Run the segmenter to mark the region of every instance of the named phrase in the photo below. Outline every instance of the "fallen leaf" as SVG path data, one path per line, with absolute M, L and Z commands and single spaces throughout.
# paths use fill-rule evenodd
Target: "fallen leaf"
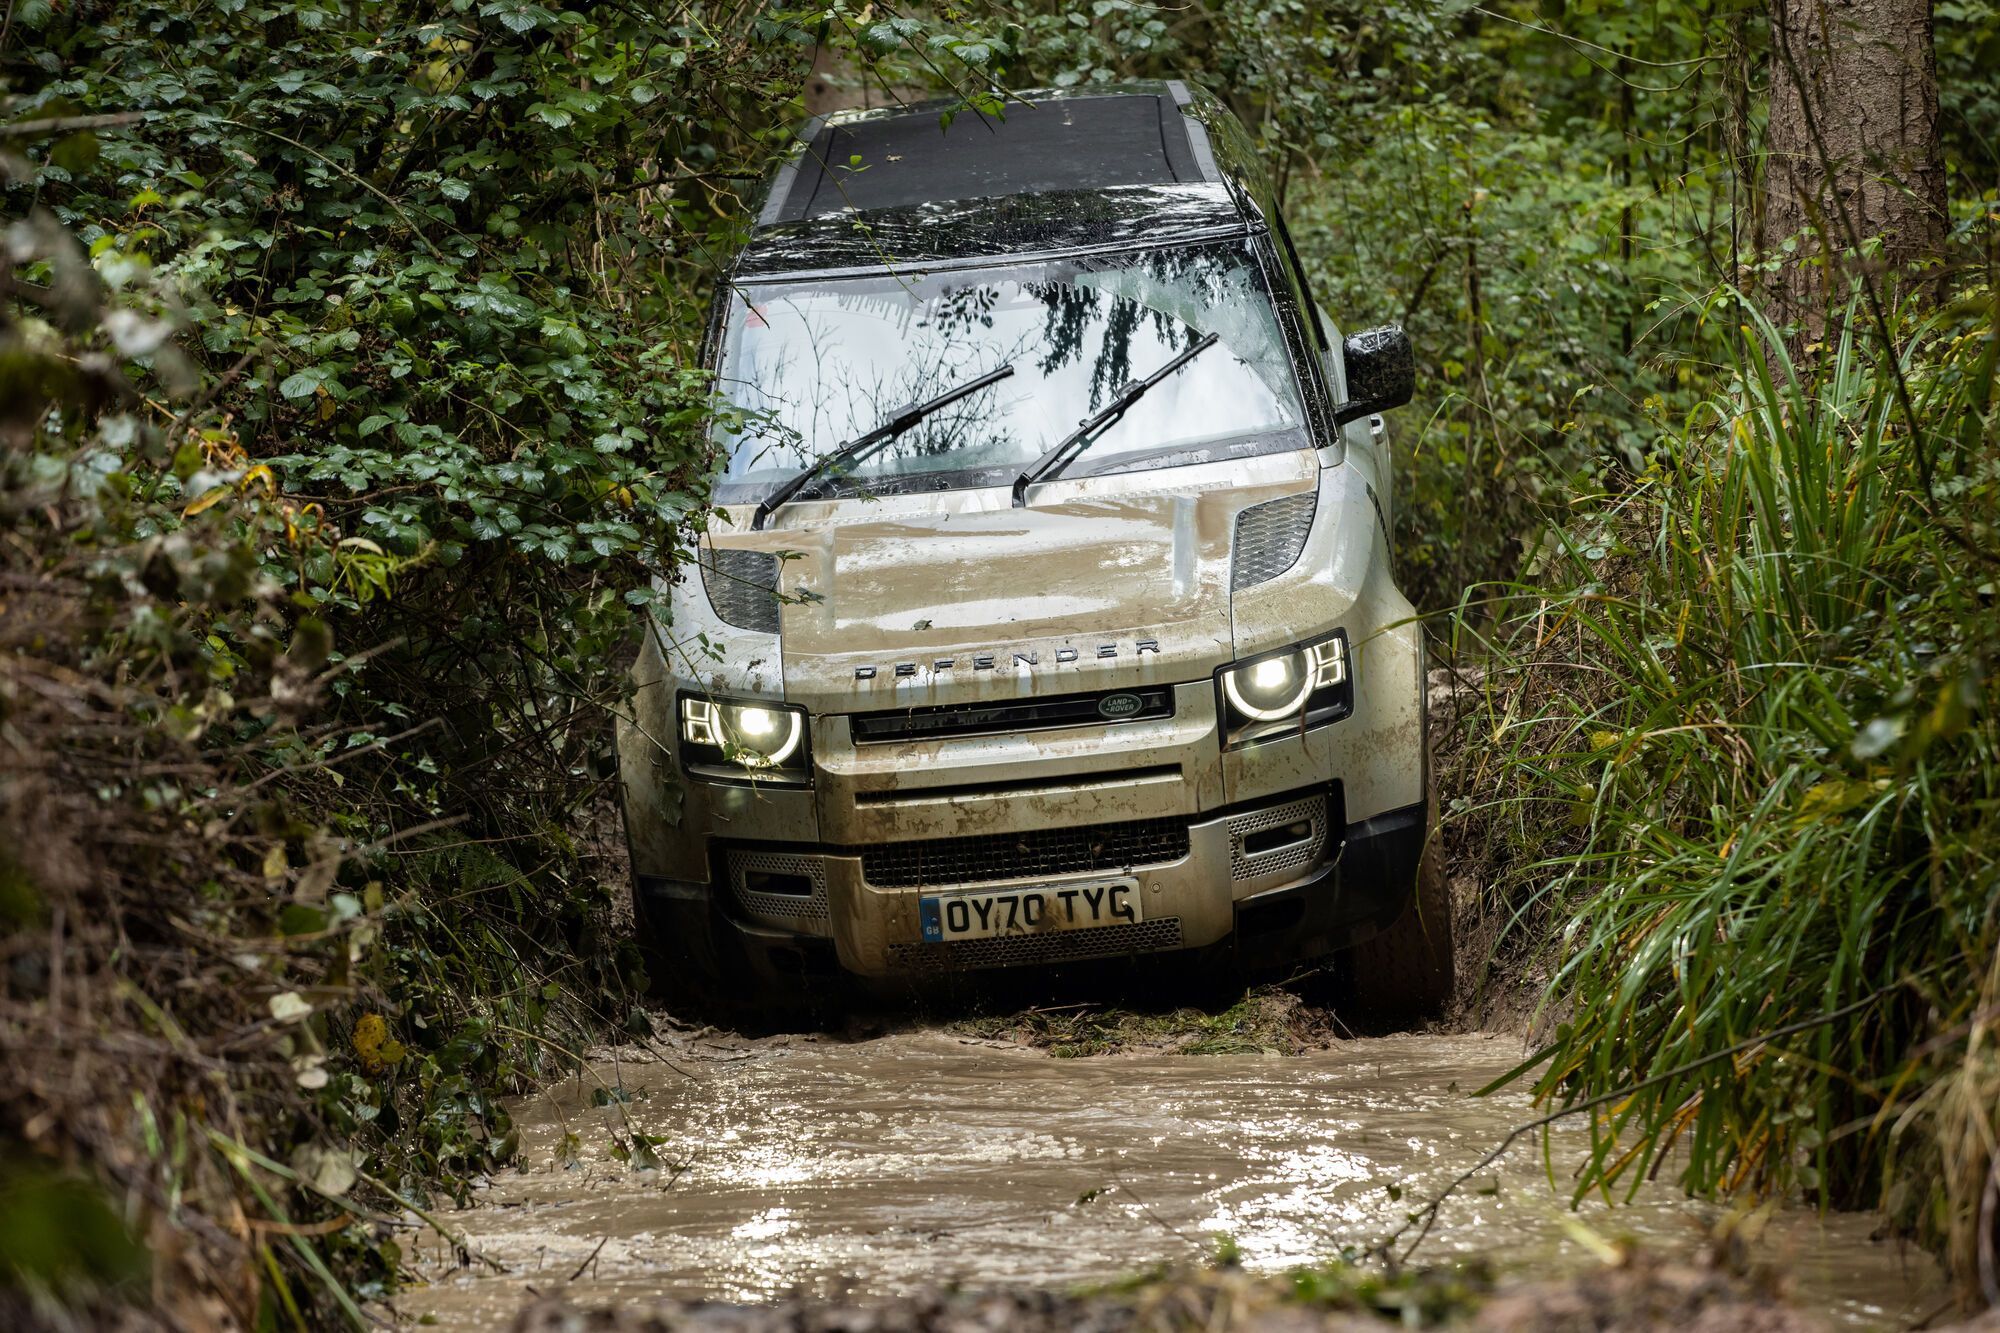
M 269 1010 L 273 1018 L 280 1022 L 293 1022 L 308 1016 L 312 1011 L 312 1005 L 295 991 L 288 991 L 272 996 L 268 1003 Z

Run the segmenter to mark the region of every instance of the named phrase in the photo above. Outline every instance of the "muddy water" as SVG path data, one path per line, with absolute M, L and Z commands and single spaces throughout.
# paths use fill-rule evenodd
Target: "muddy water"
M 430 1270 L 435 1281 L 400 1304 L 447 1327 L 482 1328 L 504 1321 L 529 1287 L 598 1302 L 668 1296 L 753 1300 L 795 1292 L 825 1295 L 895 1292 L 938 1283 L 1062 1285 L 1117 1277 L 1168 1260 L 1200 1260 L 1228 1237 L 1249 1267 L 1274 1269 L 1326 1259 L 1385 1234 L 1410 1205 L 1472 1163 L 1529 1110 L 1521 1095 L 1466 1096 L 1520 1057 L 1517 1039 L 1476 1035 L 1360 1039 L 1300 1058 L 1115 1056 L 1076 1061 L 926 1030 L 855 1043 L 801 1039 L 733 1048 L 690 1045 L 671 1052 L 682 1073 L 661 1063 L 600 1062 L 597 1077 L 632 1100 L 594 1107 L 592 1082 L 570 1083 L 519 1106 L 523 1170 L 494 1179 L 476 1207 L 446 1217 L 491 1265 Z M 1527 1145 L 1444 1210 L 1421 1258 L 1487 1255 L 1504 1271 L 1587 1265 L 1607 1241 L 1633 1235 L 1657 1250 L 1691 1251 L 1717 1213 L 1655 1188 L 1615 1213 L 1594 1205 L 1572 1214 L 1550 1189 L 1534 1147 Z M 1763 1231 L 1754 1254 L 1788 1272 L 1801 1302 L 1853 1327 L 1899 1327 L 1933 1304 L 1936 1276 L 1920 1256 L 1868 1240 L 1869 1220 L 1780 1213 Z M 659 1136 L 659 1169 L 635 1170 L 610 1148 L 633 1130 Z M 1578 1140 L 1565 1134 L 1555 1144 L 1558 1164 Z

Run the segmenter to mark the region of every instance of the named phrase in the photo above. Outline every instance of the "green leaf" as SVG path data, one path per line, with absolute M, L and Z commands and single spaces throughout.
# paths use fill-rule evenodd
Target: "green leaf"
M 282 908 L 279 915 L 279 930 L 288 937 L 319 933 L 326 928 L 327 920 L 324 912 L 312 906 L 294 903 Z
M 88 131 L 83 131 L 66 136 L 58 141 L 49 149 L 49 161 L 66 172 L 76 174 L 85 171 L 98 160 L 100 152 L 98 140 L 94 134 Z

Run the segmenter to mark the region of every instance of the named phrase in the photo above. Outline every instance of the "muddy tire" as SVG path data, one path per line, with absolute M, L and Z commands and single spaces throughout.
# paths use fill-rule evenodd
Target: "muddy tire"
M 1433 836 L 1419 862 L 1417 888 L 1404 912 L 1391 926 L 1349 950 L 1344 957 L 1347 987 L 1360 1014 L 1375 1023 L 1407 1024 L 1442 1015 L 1454 996 L 1455 958 L 1450 898 L 1440 849 Z
M 645 966 L 647 995 L 677 1011 L 723 991 L 724 977 L 712 930 L 704 919 L 699 929 L 688 929 L 685 917 L 677 928 L 651 914 L 642 895 L 634 890 L 635 937 Z
M 761 1031 L 811 1025 L 821 1007 L 801 984 L 759 976 L 715 908 L 666 921 L 649 910 L 643 895 L 634 891 L 635 935 L 645 967 L 648 995 L 677 1018 L 747 1031 Z

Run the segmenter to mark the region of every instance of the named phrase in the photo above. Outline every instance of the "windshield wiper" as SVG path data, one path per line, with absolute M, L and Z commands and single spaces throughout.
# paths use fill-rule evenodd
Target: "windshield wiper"
M 1019 475 L 1013 484 L 1013 506 L 1024 507 L 1027 488 L 1036 482 L 1056 478 L 1086 449 L 1153 387 L 1176 372 L 1217 341 L 1219 335 L 1210 332 L 1171 359 L 1146 379 L 1129 383 L 1117 391 L 1105 408 L 1080 423 L 1076 430 L 1066 436 Z
M 758 504 L 751 523 L 752 530 L 762 529 L 768 517 L 812 482 L 843 462 L 855 461 L 906 432 L 935 412 L 1014 373 L 1014 366 L 1009 363 L 925 401 L 902 408 L 878 427 L 837 447 L 778 487 Z

